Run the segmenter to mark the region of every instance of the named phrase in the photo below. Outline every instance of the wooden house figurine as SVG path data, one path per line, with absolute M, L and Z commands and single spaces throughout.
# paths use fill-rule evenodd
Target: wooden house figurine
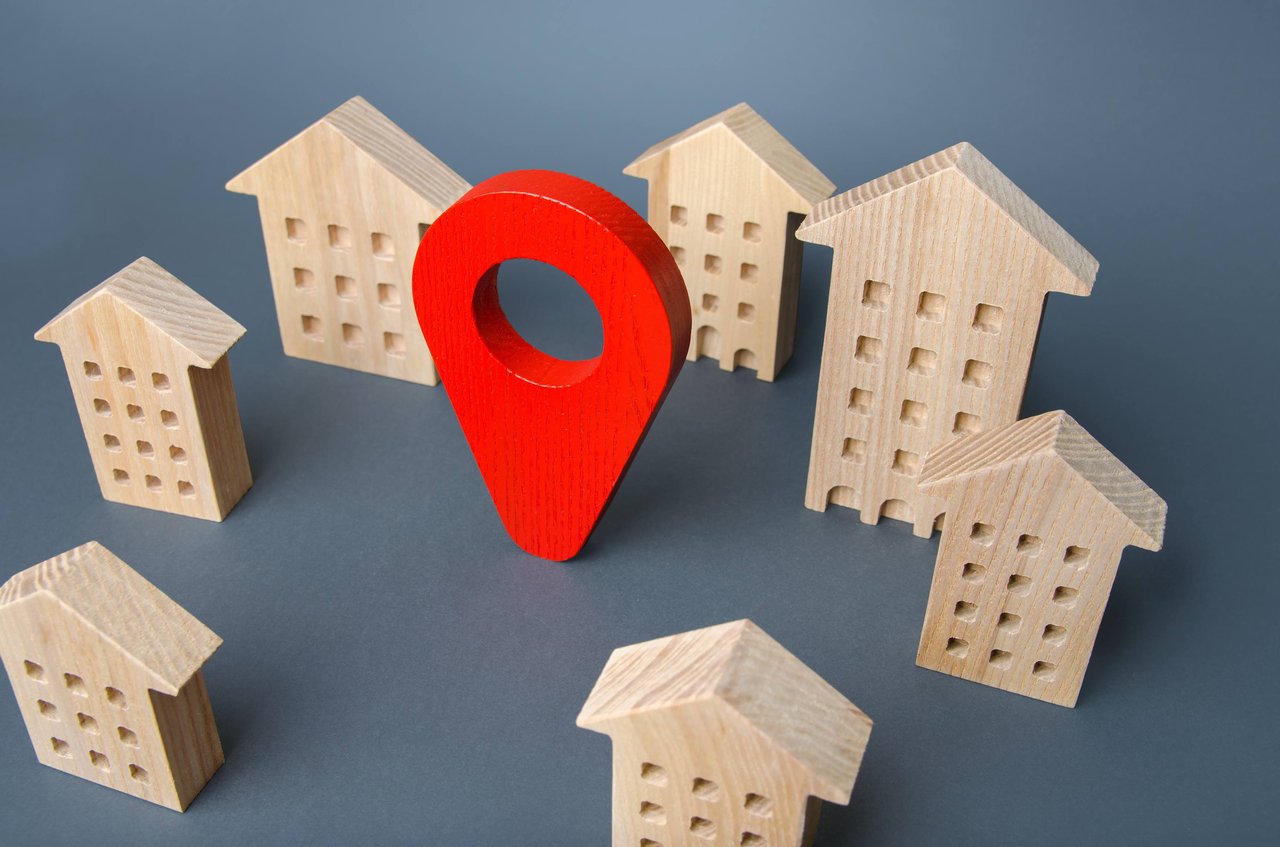
M 417 247 L 426 228 L 470 187 L 468 183 L 361 97 L 351 99 L 228 182 L 228 190 L 257 196 L 280 331 L 286 355 L 431 385 L 439 378 L 420 330 L 411 300 L 411 271 Z
M 743 620 L 615 649 L 577 719 L 578 725 L 610 736 L 613 742 L 613 847 L 692 847 L 707 843 L 751 847 L 797 847 L 811 842 L 822 800 L 848 804 L 873 722 L 866 715 L 752 622 Z
M 945 504 L 946 516 L 917 657 L 920 666 L 1069 707 L 1074 706 L 1125 545 L 1157 550 L 1162 546 L 1167 504 L 1066 414 L 1058 410 L 945 444 L 927 456 L 920 478 L 921 491 Z
M 0 589 L 0 652 L 38 759 L 43 764 L 178 811 L 184 811 L 224 761 L 201 668 L 221 644 L 221 639 L 104 547 L 92 541 L 12 576 Z
M 142 257 L 80 297 L 36 333 L 36 339 L 59 345 L 101 490 L 106 500 L 217 521 L 222 520 L 253 484 L 227 354 L 245 329 L 150 259 Z
M 759 380 L 772 381 L 791 357 L 794 347 L 803 246 L 795 239 L 795 229 L 818 201 L 830 196 L 836 186 L 749 105 L 741 103 L 651 147 L 623 170 L 627 174 L 648 180 L 648 221 L 672 251 L 690 293 L 694 328 L 688 358 L 716 357 L 725 371 L 741 366 L 755 369 Z
M 863 523 L 874 524 L 883 516 L 911 523 L 917 536 L 931 535 L 944 509 L 939 499 L 916 490 L 920 466 L 927 451 L 952 439 L 1016 421 L 1036 343 L 1045 293 L 1090 294 L 1098 262 L 971 145 L 962 143 L 819 204 L 797 233 L 801 239 L 834 247 L 833 266 L 805 504 L 821 512 L 831 503 L 859 510 Z

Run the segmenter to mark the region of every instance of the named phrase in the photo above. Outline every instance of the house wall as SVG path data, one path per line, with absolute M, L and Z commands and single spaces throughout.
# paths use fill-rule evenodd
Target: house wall
M 134 662 L 52 597 L 39 593 L 0 609 L 0 644 L 7 673 L 38 759 L 43 764 L 176 810 L 183 807 L 167 762 L 175 750 L 166 751 L 151 705 L 147 680 Z
M 628 847 L 701 843 L 700 838 L 711 844 L 784 847 L 802 844 L 809 791 L 804 773 L 752 728 L 719 702 L 708 702 L 629 716 L 613 735 L 613 847 Z
M 794 346 L 795 314 L 801 268 L 802 247 L 793 236 L 796 226 L 810 207 L 796 208 L 795 196 L 729 131 L 719 127 L 666 151 L 645 172 L 650 182 L 648 222 L 669 246 L 684 277 L 690 295 L 693 319 L 689 361 L 705 355 L 718 359 L 724 371 L 741 366 L 755 368 L 760 379 L 772 381 L 791 356 Z
M 105 293 L 91 299 L 66 318 L 67 327 L 59 330 L 59 344 L 101 491 L 106 500 L 213 520 L 224 517 L 212 466 L 204 448 L 206 433 L 197 410 L 185 354 L 164 333 Z M 227 431 L 222 438 L 240 437 L 237 412 L 234 433 Z
M 288 143 L 255 173 L 260 214 L 284 351 L 287 355 L 431 385 L 439 379 L 414 314 L 412 295 L 412 265 L 421 236 L 441 211 L 402 185 L 337 131 L 322 122 Z
M 942 501 L 917 492 L 917 474 L 928 450 L 949 440 L 1017 420 L 1037 337 L 1051 260 L 1044 250 L 962 176 L 948 169 L 843 215 L 834 244 L 833 270 L 805 505 L 821 512 L 831 503 L 859 510 L 864 523 L 876 524 L 882 516 L 910 522 L 917 536 L 929 537 L 944 509 Z
M 955 483 L 948 496 L 951 503 L 934 573 L 917 656 L 917 665 L 1065 706 L 1074 706 L 1124 546 L 1130 539 L 1114 509 L 1056 457 L 1046 456 Z
M 163 748 L 168 754 L 168 766 L 178 802 L 184 810 L 224 762 L 224 755 L 208 695 L 202 671 L 198 671 L 174 698 L 154 691 L 150 692 L 151 702 Z
M 212 480 L 213 494 L 219 513 L 225 517 L 252 485 L 252 476 L 247 455 L 235 391 L 228 358 L 224 355 L 211 369 L 192 367 L 186 372 L 191 385 L 201 434 L 205 461 Z

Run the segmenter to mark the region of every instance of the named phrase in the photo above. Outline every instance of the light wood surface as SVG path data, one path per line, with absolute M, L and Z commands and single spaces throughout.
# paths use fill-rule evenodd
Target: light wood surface
M 871 729 L 871 719 L 749 620 L 741 620 L 614 650 L 578 718 L 578 725 L 610 736 L 613 743 L 613 847 L 702 847 L 707 844 L 787 847 L 809 843 L 815 830 L 820 800 L 848 804 Z
M 1165 502 L 1064 412 L 1057 411 L 951 442 L 928 455 L 920 480 L 921 491 L 945 504 L 946 516 L 917 657 L 918 665 L 1068 707 L 1075 705 L 1124 546 L 1133 545 L 1156 551 L 1162 544 L 1167 508 Z
M 220 522 L 253 484 L 227 354 L 245 329 L 150 259 L 142 257 L 80 297 L 35 334 L 36 339 L 59 345 L 103 497 L 109 500 Z
M 924 454 L 949 440 L 1013 422 L 1017 418 L 1035 348 L 1046 292 L 1088 295 L 1097 271 L 1097 262 L 970 144 L 960 144 L 819 204 L 797 233 L 800 239 L 833 247 L 832 276 L 805 505 L 821 512 L 831 503 L 859 510 L 863 523 L 875 524 L 884 516 L 912 523 L 915 535 L 928 538 L 945 508 L 939 499 L 917 491 L 917 479 Z
M 90 542 L 17 574 L 0 587 L 0 652 L 39 762 L 174 810 L 184 811 L 224 760 L 201 669 L 222 643 L 217 636 L 100 544 Z
M 356 96 L 231 180 L 227 190 L 257 196 L 282 341 L 287 355 L 431 385 L 439 378 L 414 315 L 411 287 L 412 262 L 421 237 L 439 214 L 470 188 L 469 184 L 361 97 Z
M 795 228 L 816 202 L 830 195 L 835 186 L 745 102 L 714 116 L 650 148 L 623 171 L 649 181 L 648 221 L 673 252 L 689 290 L 694 326 L 688 357 L 712 356 L 726 372 L 740 366 L 756 369 L 758 379 L 772 381 L 790 358 L 794 348 L 797 300 L 803 247 L 795 238 Z

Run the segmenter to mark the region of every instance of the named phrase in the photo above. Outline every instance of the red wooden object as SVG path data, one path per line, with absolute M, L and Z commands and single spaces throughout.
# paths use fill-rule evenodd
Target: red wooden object
M 575 177 L 549 171 L 519 171 L 496 176 L 474 187 L 434 222 L 419 245 L 413 272 L 413 300 L 427 344 L 503 523 L 516 544 L 529 553 L 561 562 L 579 552 L 602 515 L 683 363 L 689 344 L 691 316 L 687 290 L 669 251 L 645 220 L 609 192 Z M 498 265 L 515 258 L 543 261 L 571 275 L 590 295 L 603 323 L 601 355 L 586 361 L 564 361 L 538 351 L 514 330 L 498 304 Z

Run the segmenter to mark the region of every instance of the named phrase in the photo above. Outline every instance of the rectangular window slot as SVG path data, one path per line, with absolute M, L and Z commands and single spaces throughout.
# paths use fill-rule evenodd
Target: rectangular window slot
M 682 247 L 672 245 L 670 248 L 671 253 L 677 265 L 683 266 L 686 262 L 686 250 Z
M 843 443 L 841 455 L 844 460 L 860 464 L 865 462 L 867 448 L 867 444 L 865 440 L 853 438 L 846 438 Z
M 947 298 L 943 295 L 926 291 L 920 295 L 916 314 L 919 319 L 934 322 L 941 322 L 945 315 Z
M 855 357 L 858 361 L 870 364 L 875 364 L 881 361 L 883 350 L 883 345 L 880 339 L 867 336 L 858 336 L 855 345 Z
M 740 279 L 747 282 L 754 283 L 758 282 L 759 270 L 757 265 L 750 263 L 742 263 L 740 267 Z
M 390 261 L 394 259 L 395 255 L 394 245 L 391 236 L 385 233 L 377 232 L 372 232 L 371 237 L 372 251 L 375 258 Z
M 972 326 L 975 331 L 991 334 L 998 334 L 1003 326 L 1004 311 L 1001 307 L 980 303 L 976 306 Z
M 686 207 L 678 205 L 672 205 L 670 208 L 670 219 L 671 223 L 681 226 L 687 225 L 688 221 L 688 211 Z
M 344 343 L 350 347 L 361 347 L 364 343 L 364 336 L 362 328 L 357 325 L 346 323 L 342 323 L 342 335 Z
M 342 250 L 350 250 L 352 246 L 351 234 L 349 228 L 331 223 L 328 227 L 329 243 L 332 248 Z
M 862 415 L 866 415 L 870 414 L 871 407 L 873 396 L 873 392 L 863 389 L 855 388 L 850 391 L 848 409 Z
M 171 383 L 169 378 L 166 374 L 158 372 L 152 372 L 152 380 L 153 388 L 159 392 L 167 392 L 171 391 Z
M 749 242 L 758 243 L 763 240 L 763 231 L 760 224 L 752 222 L 745 222 L 743 226 L 743 239 Z
M 391 309 L 399 309 L 401 306 L 401 299 L 398 287 L 392 284 L 384 283 L 379 283 L 377 287 L 378 301 L 381 306 Z
M 725 220 L 723 216 L 716 214 L 708 214 L 706 217 L 706 230 L 711 233 L 716 234 L 723 234 L 725 227 Z
M 704 294 L 701 301 L 702 311 L 708 313 L 715 313 L 718 309 L 718 296 L 711 294 Z
M 704 270 L 709 273 L 717 275 L 721 273 L 722 265 L 722 261 L 720 257 L 712 254 L 706 254 L 704 258 Z
M 308 290 L 313 289 L 315 285 L 315 280 L 314 273 L 309 269 L 298 267 L 293 268 L 294 281 L 296 289 Z
M 171 429 L 177 428 L 179 425 L 178 417 L 172 410 L 162 410 L 160 414 L 161 420 L 164 427 Z
M 900 418 L 900 422 L 906 425 L 916 427 L 921 427 L 925 426 L 927 419 L 927 405 L 921 402 L 910 400 L 904 400 L 901 409 Z
M 194 498 L 196 494 L 193 484 L 188 481 L 181 480 L 177 483 L 177 487 L 179 495 L 184 498 Z
M 315 341 L 321 341 L 322 339 L 320 318 L 309 315 L 301 315 L 301 321 L 302 331 L 304 336 Z
M 959 412 L 955 417 L 953 427 L 953 434 L 962 436 L 974 434 L 980 431 L 980 417 L 969 413 Z
M 966 385 L 982 389 L 988 388 L 991 384 L 994 370 L 991 364 L 976 360 L 968 360 L 965 364 L 962 381 Z
M 404 358 L 407 353 L 404 337 L 401 333 L 387 332 L 383 332 L 384 348 L 385 351 L 388 356 L 399 358 Z
M 103 435 L 104 448 L 112 452 L 121 452 L 122 446 L 119 438 L 114 435 L 108 434 Z
M 144 477 L 145 486 L 148 490 L 154 493 L 162 493 L 162 482 L 157 476 L 149 474 Z
M 143 410 L 139 405 L 133 404 L 127 404 L 126 409 L 127 415 L 129 419 L 140 423 L 145 422 L 145 415 Z
M 177 464 L 185 464 L 187 461 L 187 454 L 184 448 L 172 444 L 169 449 L 170 459 Z
M 1012 663 L 1012 654 L 1008 651 L 997 649 L 993 649 L 990 654 L 989 659 L 989 663 L 994 667 L 1000 670 L 1008 669 Z
M 114 482 L 121 485 L 128 485 L 130 480 L 128 472 L 122 469 L 116 468 L 112 472 Z
M 862 299 L 862 306 L 869 308 L 883 310 L 887 308 L 890 294 L 890 286 L 883 282 L 868 280 L 864 284 L 864 289 Z
M 291 243 L 302 244 L 306 242 L 307 236 L 307 228 L 305 222 L 296 218 L 285 218 L 287 238 Z
M 737 313 L 738 319 L 747 322 L 753 322 L 755 318 L 755 306 L 749 303 L 739 303 Z
M 119 381 L 123 384 L 131 387 L 136 385 L 136 376 L 133 370 L 129 367 L 117 367 L 117 373 Z
M 95 398 L 93 401 L 93 405 L 95 413 L 104 417 L 109 417 L 111 414 L 111 409 L 110 405 L 105 399 Z
M 917 476 L 920 465 L 920 459 L 918 454 L 909 451 L 901 450 L 896 450 L 894 454 L 894 459 L 891 468 L 893 472 L 906 476 Z
M 150 442 L 143 440 L 138 440 L 135 442 L 137 453 L 142 457 L 148 459 L 154 459 L 155 455 L 155 451 L 153 446 Z
M 936 352 L 925 348 L 915 347 L 910 351 L 907 370 L 917 375 L 928 377 L 936 374 L 938 356 Z
M 100 380 L 102 377 L 100 367 L 97 363 L 90 361 L 84 361 L 83 366 L 84 372 L 86 377 L 91 380 Z
M 356 282 L 352 277 L 341 275 L 335 276 L 335 287 L 337 296 L 341 299 L 348 300 L 355 300 L 359 293 Z

